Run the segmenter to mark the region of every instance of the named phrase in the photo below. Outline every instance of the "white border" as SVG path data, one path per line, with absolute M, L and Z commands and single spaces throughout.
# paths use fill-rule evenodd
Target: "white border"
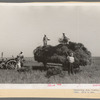
M 0 89 L 100 89 L 100 84 L 0 84 Z

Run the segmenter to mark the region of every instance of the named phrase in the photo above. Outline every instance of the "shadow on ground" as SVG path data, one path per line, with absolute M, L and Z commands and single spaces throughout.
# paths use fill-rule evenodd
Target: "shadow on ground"
M 32 70 L 37 70 L 44 71 L 48 69 L 43 66 L 32 66 Z

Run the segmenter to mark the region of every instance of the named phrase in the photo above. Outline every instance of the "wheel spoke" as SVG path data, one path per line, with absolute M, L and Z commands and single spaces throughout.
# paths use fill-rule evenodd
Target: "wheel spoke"
M 15 69 L 16 65 L 16 61 L 8 61 L 10 62 L 6 62 L 8 63 L 6 64 L 8 68 Z

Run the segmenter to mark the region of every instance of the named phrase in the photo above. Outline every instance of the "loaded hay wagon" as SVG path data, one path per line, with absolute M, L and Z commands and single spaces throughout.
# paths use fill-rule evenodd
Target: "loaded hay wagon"
M 33 52 L 34 56 L 34 59 L 39 62 L 42 62 L 44 65 L 44 67 L 47 67 L 48 63 L 58 63 L 62 64 L 61 68 L 65 70 L 63 71 L 67 70 L 69 65 L 68 66 L 68 61 L 67 57 L 70 52 L 73 52 L 75 60 L 74 65 L 74 70 L 78 69 L 79 70 L 80 70 L 80 66 L 82 66 L 82 67 L 87 65 L 90 64 L 91 64 L 91 52 L 89 51 L 88 50 L 82 43 L 69 42 L 69 44 L 63 44 L 61 43 L 55 46 L 48 45 L 46 46 L 40 46 L 36 48 Z

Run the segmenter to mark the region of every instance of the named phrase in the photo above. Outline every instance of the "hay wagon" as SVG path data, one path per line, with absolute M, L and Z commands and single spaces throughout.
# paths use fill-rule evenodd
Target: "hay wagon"
M 47 70 L 46 77 L 48 77 L 48 78 L 52 76 L 52 75 L 56 75 L 59 74 L 60 76 L 64 76 L 63 70 L 62 67 L 63 65 L 59 63 L 47 63 L 46 66 L 47 66 Z
M 46 64 L 47 68 L 47 74 L 51 72 L 54 72 L 56 75 L 56 73 L 65 74 L 63 72 L 67 70 L 68 72 L 68 67 L 67 66 L 60 63 L 48 63 Z M 76 73 L 80 71 L 81 71 L 80 68 L 80 66 L 78 64 L 74 63 L 74 73 Z

